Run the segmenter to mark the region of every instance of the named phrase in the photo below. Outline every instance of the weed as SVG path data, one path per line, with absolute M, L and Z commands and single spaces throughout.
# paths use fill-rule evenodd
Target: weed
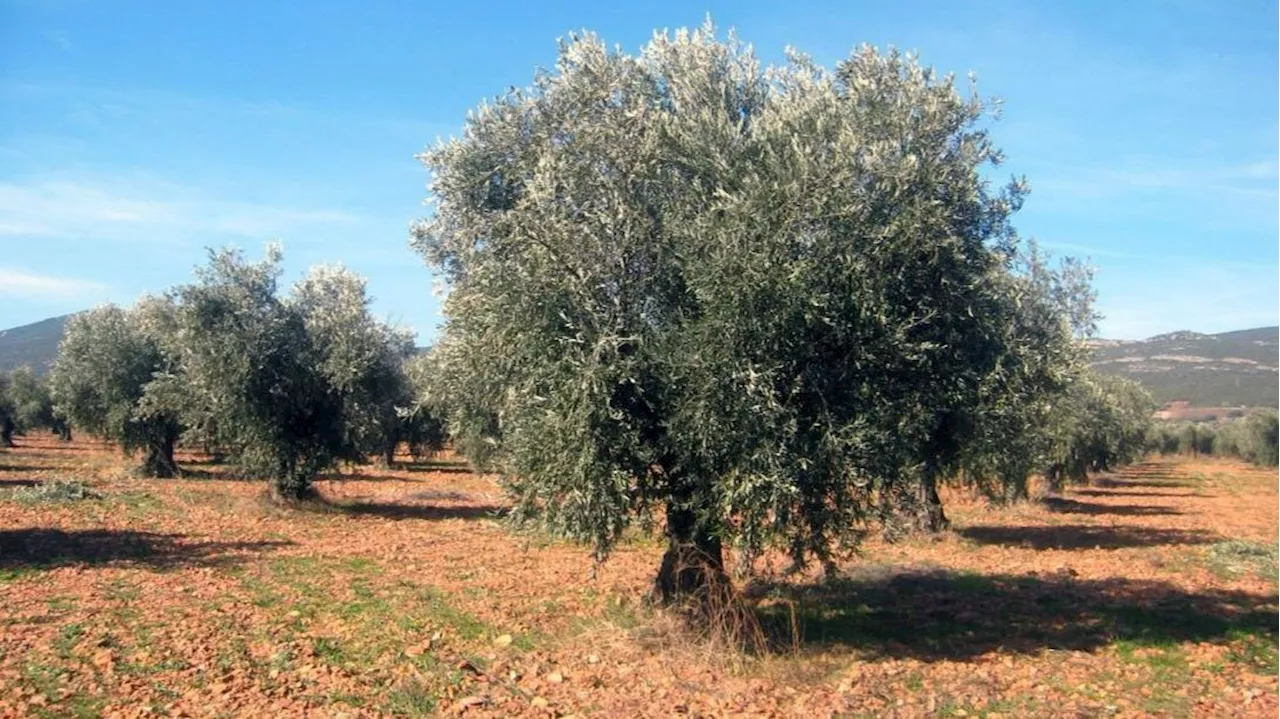
M 1231 579 L 1250 573 L 1277 582 L 1278 570 L 1278 550 L 1276 545 L 1242 540 L 1228 540 L 1211 545 L 1206 551 L 1206 559 L 1211 571 L 1224 578 Z
M 62 626 L 59 630 L 58 635 L 53 642 L 53 647 L 58 656 L 64 659 L 69 658 L 73 649 L 85 632 L 84 625 L 77 623 L 70 623 Z
M 1247 666 L 1259 674 L 1275 676 L 1280 669 L 1276 644 L 1274 639 L 1268 639 L 1255 634 L 1234 631 L 1228 634 L 1230 645 L 1227 657 L 1230 661 Z
M 347 657 L 340 643 L 335 639 L 324 637 L 318 637 L 313 639 L 312 643 L 313 649 L 317 657 L 330 664 L 337 665 L 342 665 Z
M 47 502 L 70 502 L 101 499 L 102 495 L 82 483 L 72 480 L 54 479 L 26 487 L 19 487 L 12 490 L 11 495 L 13 499 L 21 503 L 28 504 Z
M 434 715 L 439 701 L 438 695 L 428 687 L 418 680 L 410 679 L 399 684 L 387 692 L 384 708 L 388 713 L 394 716 L 402 716 L 417 717 Z

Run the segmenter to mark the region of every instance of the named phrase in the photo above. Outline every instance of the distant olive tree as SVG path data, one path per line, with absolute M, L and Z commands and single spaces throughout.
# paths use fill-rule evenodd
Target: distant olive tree
M 1278 462 L 1278 435 L 1280 435 L 1280 421 L 1275 410 L 1253 410 L 1241 418 L 1230 421 L 1220 426 L 1214 439 L 1212 450 L 1215 455 L 1237 457 L 1256 465 L 1267 467 L 1276 467 Z
M 210 250 L 208 265 L 197 269 L 197 281 L 171 291 L 172 312 L 167 320 L 173 330 L 165 333 L 167 350 L 174 358 L 174 368 L 159 396 L 159 405 L 170 407 L 202 429 L 203 439 L 227 451 L 227 458 L 248 472 L 268 478 L 275 496 L 289 500 L 308 496 L 314 476 L 347 453 L 341 396 L 325 375 L 326 354 L 307 330 L 307 317 L 299 306 L 277 295 L 281 251 L 271 245 L 263 262 L 249 263 L 238 250 Z
M 446 436 L 454 449 L 462 454 L 476 471 L 489 471 L 495 469 L 501 443 L 501 431 L 498 412 L 499 404 L 496 393 L 502 387 L 498 382 L 486 381 L 485 364 L 473 362 L 462 350 L 463 345 L 446 336 L 426 352 L 409 363 L 408 370 L 415 393 L 414 416 L 415 426 L 434 444 L 442 444 Z
M 1154 402 L 1149 393 L 1135 381 L 1089 371 L 1080 377 L 1056 406 L 1050 428 L 1051 447 L 1043 474 L 1054 490 L 1060 490 L 1066 481 L 1085 482 L 1089 473 L 1109 471 L 1142 458 L 1147 450 Z
M 49 376 L 50 391 L 56 412 L 76 428 L 119 443 L 128 455 L 140 450 L 145 453 L 140 473 L 153 477 L 174 477 L 178 472 L 173 451 L 183 428 L 174 412 L 149 406 L 145 400 L 150 386 L 171 367 L 171 360 L 161 348 L 161 339 L 150 330 L 139 310 L 125 310 L 112 304 L 70 317 Z
M 1008 353 L 997 370 L 985 377 L 981 387 L 982 405 L 975 414 L 977 428 L 964 447 L 959 479 L 997 501 L 1008 502 L 1028 499 L 1028 480 L 1049 463 L 1063 406 L 1076 386 L 1086 381 L 1090 351 L 1082 341 L 1095 333 L 1097 316 L 1093 309 L 1092 268 L 1068 257 L 1054 266 L 1033 242 L 1026 252 L 1021 253 L 1006 280 L 1017 302 L 1003 308 L 1005 314 L 988 316 L 988 325 L 1008 338 Z
M 24 366 L 12 371 L 9 376 L 9 395 L 13 404 L 13 410 L 17 431 L 27 433 L 39 429 L 46 429 L 55 433 L 63 440 L 70 440 L 70 429 L 66 422 L 55 412 L 53 402 L 47 382 L 32 371 L 30 367 Z
M 288 304 L 303 315 L 306 329 L 319 355 L 319 368 L 341 405 L 344 452 L 346 458 L 358 461 L 376 456 L 389 466 L 393 463 L 397 447 L 403 443 L 420 452 L 431 439 L 422 432 L 427 413 L 411 411 L 416 395 L 405 365 L 414 355 L 413 336 L 406 330 L 391 326 L 374 318 L 370 310 L 364 279 L 344 268 L 318 267 L 293 288 Z
M 706 29 L 655 37 L 637 56 L 610 50 L 591 34 L 563 42 L 555 71 L 472 112 L 462 136 L 426 152 L 435 214 L 415 229 L 415 245 L 449 284 L 442 364 L 473 397 L 450 413 L 450 429 L 487 443 L 517 506 L 513 517 L 592 544 L 602 559 L 630 525 L 663 517 L 668 544 L 654 587 L 665 601 L 697 593 L 724 571 L 723 547 L 732 542 L 748 560 L 770 543 L 787 548 L 800 565 L 811 555 L 826 563 L 869 517 L 912 511 L 930 528 L 945 524 L 936 484 L 958 472 L 991 395 L 983 389 L 1014 352 L 1010 336 L 987 318 L 1014 316 L 1018 295 L 1009 278 L 1019 242 L 1008 220 L 1026 191 L 1021 181 L 993 188 L 982 173 L 1001 159 L 983 125 L 987 106 L 907 56 L 863 47 L 830 71 L 793 52 L 783 66 L 763 68 L 747 48 Z

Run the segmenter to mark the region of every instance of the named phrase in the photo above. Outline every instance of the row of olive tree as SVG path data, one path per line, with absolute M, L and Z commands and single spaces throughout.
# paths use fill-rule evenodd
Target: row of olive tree
M 987 136 L 988 104 L 902 54 L 863 48 L 830 70 L 792 52 L 783 66 L 763 68 L 748 48 L 707 28 L 657 35 L 637 56 L 610 49 L 591 34 L 562 42 L 557 68 L 470 114 L 463 135 L 421 156 L 432 174 L 433 215 L 414 229 L 414 245 L 449 285 L 444 335 L 433 356 L 428 406 L 445 407 L 455 444 L 477 464 L 496 469 L 516 502 L 515 518 L 591 544 L 602 559 L 630 526 L 662 519 L 669 543 L 654 588 L 665 600 L 697 591 L 724 571 L 724 546 L 734 544 L 748 560 L 770 544 L 787 548 L 799 565 L 853 543 L 867 519 L 905 517 L 930 529 L 946 525 L 937 484 L 960 477 L 1009 496 L 1025 495 L 1026 476 L 1053 467 L 1105 467 L 1128 457 L 1126 449 L 1078 450 L 1095 396 L 1117 391 L 1087 373 L 1080 338 L 1094 326 L 1088 269 L 1071 261 L 1055 267 L 1019 239 L 1009 221 L 1028 189 L 1021 179 L 994 187 L 984 173 L 1002 158 Z
M 1238 458 L 1256 465 L 1267 467 L 1277 467 L 1280 423 L 1274 410 L 1255 410 L 1242 417 L 1218 423 L 1198 422 L 1161 422 L 1153 424 L 1147 438 L 1147 450 L 1166 455 L 1180 454 L 1205 455 Z
M 53 401 L 73 425 L 121 444 L 127 452 L 143 452 L 142 473 L 166 478 L 179 472 L 173 453 L 179 441 L 213 449 L 248 473 L 270 478 L 272 490 L 281 498 L 304 498 L 316 474 L 342 460 L 393 459 L 396 446 L 407 440 L 412 447 L 439 446 L 439 429 L 424 412 L 409 413 L 417 392 L 406 366 L 414 351 L 411 336 L 372 317 L 363 279 L 341 268 L 316 268 L 285 297 L 279 292 L 280 250 L 271 246 L 264 261 L 252 263 L 236 250 L 211 251 L 208 265 L 197 270 L 197 280 L 159 296 L 145 297 L 129 310 L 109 305 L 71 318 L 50 375 Z

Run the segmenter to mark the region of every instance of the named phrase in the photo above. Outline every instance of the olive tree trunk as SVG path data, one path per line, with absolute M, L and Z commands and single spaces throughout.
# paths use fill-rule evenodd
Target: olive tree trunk
M 922 474 L 920 483 L 917 490 L 917 523 L 920 530 L 932 533 L 936 533 L 944 531 L 950 527 L 950 521 L 945 515 L 941 499 L 937 487 L 937 470 L 931 466 L 927 466 Z
M 723 550 L 721 539 L 712 535 L 699 523 L 695 512 L 687 507 L 673 502 L 667 508 L 666 534 L 668 542 L 653 589 L 653 595 L 661 604 L 671 604 L 705 595 L 705 591 L 712 582 L 729 581 L 724 569 Z
M 147 477 L 160 478 L 171 478 L 177 476 L 179 471 L 174 456 L 174 451 L 176 440 L 175 436 L 169 435 L 162 438 L 155 440 L 148 445 L 145 458 L 140 471 Z

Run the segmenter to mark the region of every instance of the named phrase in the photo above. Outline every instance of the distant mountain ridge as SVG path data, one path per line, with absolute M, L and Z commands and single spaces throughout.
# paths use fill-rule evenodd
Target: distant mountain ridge
M 50 318 L 26 325 L 5 330 L 0 330 L 0 371 L 8 371 L 23 366 L 29 366 L 39 374 L 43 375 L 48 371 L 56 355 L 67 321 L 73 315 L 69 314 Z
M 1184 401 L 1199 407 L 1277 407 L 1280 390 L 1280 327 L 1273 326 L 1213 334 L 1178 331 L 1136 341 L 1094 340 L 1089 343 L 1096 349 L 1093 365 L 1098 371 L 1131 378 L 1143 384 L 1158 402 Z
M 1280 327 L 1263 327 L 1215 334 L 1176 331 L 1137 341 L 1097 339 L 1089 342 L 1096 352 L 1093 365 L 1098 371 L 1132 378 L 1144 385 L 1159 402 L 1184 401 L 1199 407 L 1276 407 L 1278 403 L 1280 354 Z M 73 315 L 62 315 L 0 332 L 0 372 L 27 365 L 43 375 L 52 364 L 67 321 Z

